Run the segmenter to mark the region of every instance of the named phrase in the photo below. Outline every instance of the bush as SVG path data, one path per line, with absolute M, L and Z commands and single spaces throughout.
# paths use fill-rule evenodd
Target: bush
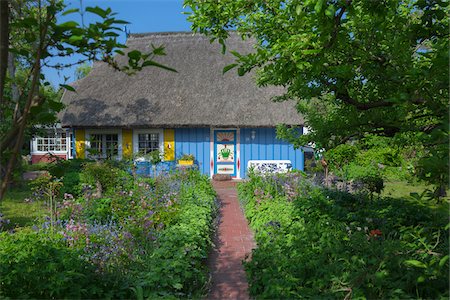
M 107 164 L 86 164 L 85 170 L 91 177 L 102 181 L 106 187 L 105 195 L 101 198 L 67 197 L 57 209 L 58 221 L 48 220 L 36 228 L 37 232 L 26 231 L 0 236 L 0 263 L 7 262 L 0 274 L 2 281 L 2 297 L 25 298 L 130 298 L 142 296 L 147 298 L 168 297 L 201 297 L 208 279 L 206 259 L 212 243 L 213 219 L 217 211 L 214 191 L 207 177 L 194 170 L 187 170 L 151 179 L 132 178 L 125 169 Z M 18 254 L 24 261 L 20 263 L 13 256 Z M 111 178 L 108 170 L 118 175 L 115 179 Z M 103 180 L 117 180 L 115 185 Z M 24 286 L 13 289 L 22 281 Z M 74 289 L 69 291 L 70 283 Z
M 103 191 L 106 192 L 123 189 L 125 188 L 127 189 L 131 188 L 132 182 L 132 177 L 128 170 L 118 167 L 115 162 L 111 161 L 105 161 L 103 162 L 89 162 L 84 164 L 81 175 L 81 183 L 92 187 L 96 187 L 98 182 L 101 186 Z
M 59 160 L 55 162 L 48 164 L 47 168 L 51 175 L 58 178 L 62 178 L 63 186 L 61 189 L 61 194 L 63 195 L 66 193 L 71 194 L 77 197 L 81 195 L 80 173 L 81 173 L 83 165 L 89 161 L 78 159 L 71 159 L 69 160 Z
M 5 233 L 0 233 L 0 288 L 3 296 L 14 298 L 74 298 L 96 298 L 107 295 L 112 283 L 108 283 L 106 277 L 100 278 L 94 266 L 81 258 L 82 251 L 75 248 L 68 248 L 58 234 L 52 235 L 24 230 L 13 234 Z
M 448 298 L 448 228 L 444 228 L 447 220 L 442 214 L 420 203 L 403 200 L 381 199 L 374 201 L 358 196 L 313 186 L 304 178 L 288 174 L 264 178 L 251 175 L 250 181 L 239 185 L 239 196 L 244 206 L 246 215 L 254 231 L 258 246 L 252 253 L 252 260 L 245 265 L 249 280 L 251 295 L 258 298 L 371 298 L 375 299 L 394 298 Z

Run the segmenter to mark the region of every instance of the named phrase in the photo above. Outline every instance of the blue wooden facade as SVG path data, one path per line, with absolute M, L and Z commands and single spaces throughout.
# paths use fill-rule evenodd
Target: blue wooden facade
M 194 154 L 195 162 L 202 174 L 210 176 L 214 174 L 228 174 L 235 178 L 247 178 L 247 168 L 249 160 L 290 160 L 294 169 L 303 170 L 304 164 L 304 155 L 301 149 L 294 149 L 292 145 L 276 137 L 276 128 L 209 128 L 204 127 L 200 128 L 151 129 L 148 129 L 160 134 L 160 148 L 165 154 L 165 160 L 156 167 L 147 162 L 140 162 L 136 163 L 138 175 L 153 176 L 175 169 L 179 158 L 185 154 Z M 119 144 L 119 158 L 125 158 L 127 148 L 129 158 L 136 146 L 133 137 L 145 129 L 137 130 L 116 130 Z M 83 142 L 86 136 L 84 130 L 71 135 L 76 138 L 72 142 L 72 150 L 78 146 L 77 157 L 84 158 L 79 154 L 84 154 L 86 147 Z
M 247 165 L 249 160 L 291 160 L 294 169 L 303 170 L 304 164 L 304 156 L 301 149 L 295 150 L 291 144 L 277 138 L 275 128 L 241 128 L 237 130 L 238 138 L 236 142 L 236 147 L 239 153 L 237 159 L 239 175 L 238 178 L 246 178 L 247 174 Z M 214 130 L 209 128 L 177 128 L 175 131 L 175 148 L 176 158 L 184 154 L 194 154 L 197 163 L 201 172 L 209 176 L 217 170 L 216 165 L 218 163 L 210 160 L 218 154 L 215 150 L 214 137 Z M 223 131 L 234 130 L 232 129 L 217 129 Z

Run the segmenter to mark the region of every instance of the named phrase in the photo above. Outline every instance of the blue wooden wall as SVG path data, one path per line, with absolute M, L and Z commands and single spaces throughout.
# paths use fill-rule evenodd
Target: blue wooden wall
M 299 149 L 295 150 L 292 145 L 282 140 L 276 138 L 276 128 L 241 128 L 240 133 L 240 144 L 241 178 L 245 178 L 247 175 L 247 164 L 249 160 L 291 160 L 294 169 L 303 170 L 304 164 L 304 157 L 303 152 Z M 253 141 L 251 131 L 255 131 L 255 138 Z
M 295 151 L 292 145 L 282 140 L 276 138 L 276 128 L 240 128 L 240 156 L 241 170 L 240 174 L 241 178 L 245 178 L 247 174 L 247 164 L 249 160 L 291 160 L 294 169 L 298 169 L 303 170 L 304 162 L 304 157 L 303 152 L 299 149 Z M 175 131 L 175 154 L 177 159 L 184 154 L 194 154 L 200 170 L 203 174 L 210 175 L 210 128 L 177 128 Z M 255 130 L 255 139 L 252 141 L 251 132 Z
M 210 176 L 210 128 L 176 128 L 175 131 L 175 154 L 176 160 L 184 154 L 193 154 L 196 159 L 196 163 L 199 167 L 200 173 Z

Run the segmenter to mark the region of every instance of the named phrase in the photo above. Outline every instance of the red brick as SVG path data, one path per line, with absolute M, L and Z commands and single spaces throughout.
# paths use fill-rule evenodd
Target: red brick
M 236 182 L 223 182 L 213 182 L 214 187 L 221 203 L 219 228 L 217 232 L 216 243 L 216 247 L 210 256 L 209 263 L 212 273 L 212 287 L 207 299 L 249 299 L 248 290 L 248 285 L 242 263 L 243 260 L 248 259 L 252 249 L 256 246 L 247 222 L 239 205 L 236 188 Z

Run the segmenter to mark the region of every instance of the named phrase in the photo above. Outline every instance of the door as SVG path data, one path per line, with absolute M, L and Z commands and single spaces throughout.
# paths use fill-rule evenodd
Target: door
M 236 177 L 237 171 L 236 165 L 237 157 L 236 153 L 237 149 L 236 145 L 237 141 L 236 130 L 214 130 L 214 159 L 215 163 L 214 172 L 216 174 L 227 174 Z

